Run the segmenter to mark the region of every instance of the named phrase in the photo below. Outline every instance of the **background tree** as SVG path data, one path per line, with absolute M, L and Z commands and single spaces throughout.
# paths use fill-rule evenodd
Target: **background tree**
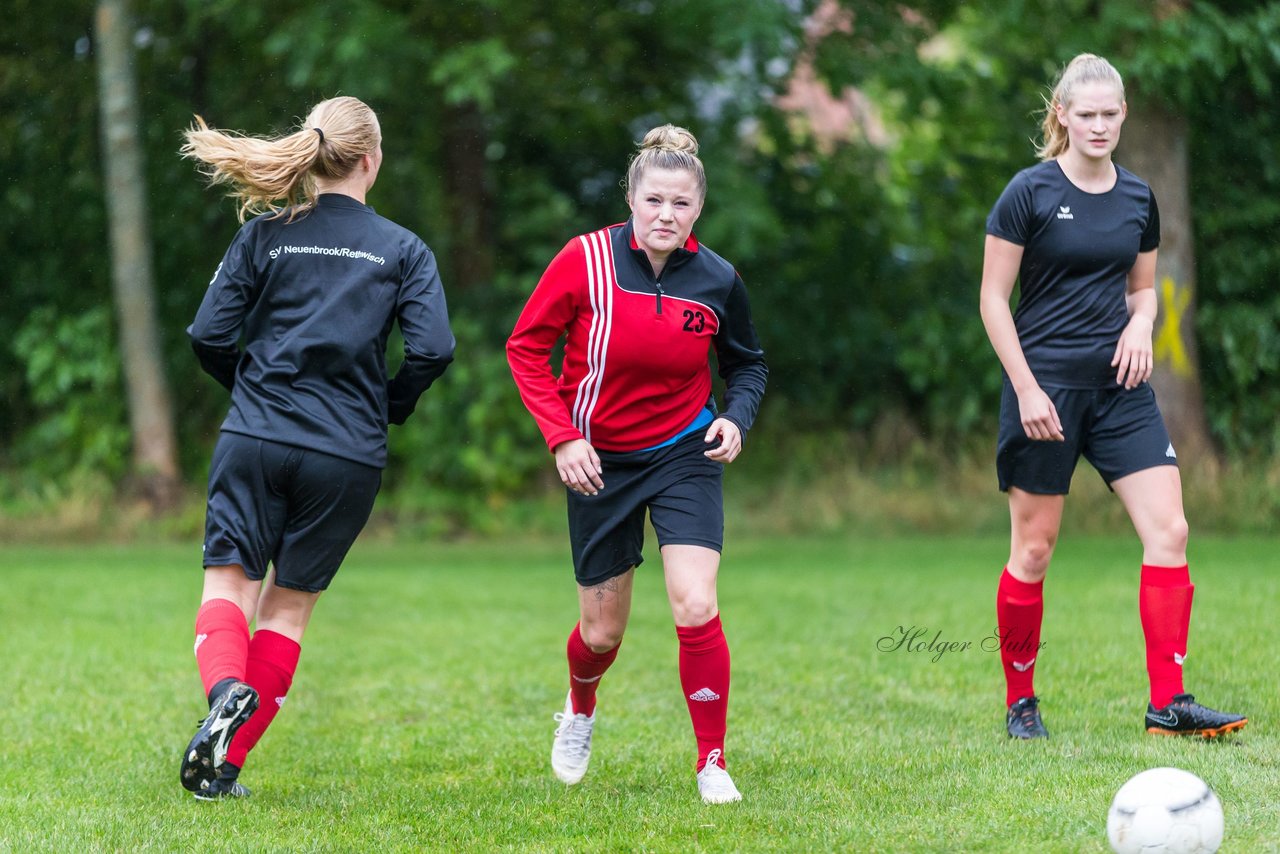
M 95 22 L 103 148 L 112 268 L 112 274 L 133 449 L 132 480 L 157 511 L 171 508 L 177 501 L 180 485 L 171 403 L 156 328 L 146 186 L 135 82 L 131 58 L 133 32 L 126 0 L 98 0 Z
M 227 404 L 224 391 L 200 375 L 183 333 L 236 226 L 232 203 L 218 200 L 176 154 L 182 129 L 198 111 L 216 126 L 259 133 L 286 130 L 312 103 L 342 92 L 368 99 L 384 121 L 386 163 L 371 200 L 378 210 L 420 232 L 439 256 L 459 339 L 459 358 L 406 427 L 393 429 L 384 508 L 438 527 L 498 525 L 509 501 L 544 482 L 546 456 L 509 380 L 501 345 L 543 267 L 571 235 L 627 216 L 619 181 L 636 139 L 661 120 L 691 125 L 702 143 L 712 185 L 698 236 L 740 265 L 774 373 L 754 443 L 762 462 L 796 443 L 767 441 L 768 434 L 879 434 L 987 450 L 1000 378 L 975 307 L 985 215 L 1010 176 L 1033 160 L 1034 111 L 1053 71 L 1086 49 L 1113 57 L 1129 84 L 1133 108 L 1159 105 L 1185 121 L 1196 272 L 1195 331 L 1183 342 L 1198 349 L 1211 436 L 1233 457 L 1261 458 L 1280 449 L 1280 299 L 1272 285 L 1280 262 L 1280 168 L 1273 155 L 1280 119 L 1269 103 L 1280 77 L 1280 3 L 1196 3 L 1163 20 L 1137 0 L 999 0 L 981 5 L 929 0 L 907 6 L 844 0 L 842 23 L 812 48 L 812 78 L 861 123 L 829 145 L 802 114 L 780 110 L 817 1 L 651 0 L 593 8 L 590 23 L 570 0 L 474 0 L 448 8 L 399 0 L 281 0 L 269 7 L 221 0 L 135 0 L 132 44 L 154 257 L 157 360 L 172 378 L 180 471 L 198 483 Z M 111 484 L 128 474 L 132 429 L 124 404 L 122 329 L 112 310 L 104 146 L 98 136 L 93 8 L 63 0 L 17 0 L 0 40 L 0 298 L 0 501 L 17 494 L 54 500 L 86 482 Z M 1166 217 L 1164 257 L 1171 257 L 1173 191 L 1157 188 Z M 1142 131 L 1136 114 L 1119 153 L 1124 157 Z

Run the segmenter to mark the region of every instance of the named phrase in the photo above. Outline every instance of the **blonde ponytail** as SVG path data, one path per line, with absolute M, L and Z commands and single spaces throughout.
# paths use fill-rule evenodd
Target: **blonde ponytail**
M 212 185 L 230 184 L 230 196 L 239 200 L 238 216 L 243 223 L 247 215 L 270 211 L 283 215 L 276 203 L 283 201 L 291 219 L 315 206 L 317 177 L 340 181 L 350 175 L 365 154 L 374 154 L 382 140 L 375 112 L 357 98 L 343 96 L 318 103 L 296 131 L 280 137 L 257 137 L 211 129 L 199 115 L 184 135 L 185 141 L 180 150 L 181 156 L 201 162 L 200 170 Z

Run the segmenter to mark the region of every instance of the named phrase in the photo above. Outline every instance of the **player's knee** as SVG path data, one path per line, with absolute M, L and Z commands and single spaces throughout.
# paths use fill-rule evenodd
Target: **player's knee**
M 1024 580 L 1032 582 L 1038 581 L 1044 577 L 1050 562 L 1054 548 L 1054 540 L 1047 538 L 1040 538 L 1023 543 L 1015 558 L 1021 576 L 1025 576 Z
M 587 647 L 597 654 L 608 652 L 618 646 L 622 639 L 625 627 L 621 625 L 614 625 L 599 623 L 583 623 L 580 628 L 583 640 Z
M 1161 531 L 1162 545 L 1165 550 L 1173 552 L 1185 552 L 1187 546 L 1189 534 L 1189 526 L 1185 516 L 1179 514 L 1165 525 Z
M 702 626 L 714 618 L 718 612 L 718 605 L 714 595 L 708 595 L 693 593 L 672 600 L 672 609 L 674 618 L 677 625 L 686 626 Z

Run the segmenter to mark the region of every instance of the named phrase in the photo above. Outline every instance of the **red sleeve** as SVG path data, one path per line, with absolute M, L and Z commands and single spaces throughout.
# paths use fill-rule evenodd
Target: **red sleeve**
M 582 433 L 573 425 L 569 410 L 559 393 L 559 386 L 550 366 L 550 355 L 555 344 L 564 334 L 577 313 L 581 297 L 585 292 L 585 255 L 580 241 L 575 238 L 560 251 L 547 268 L 525 306 L 506 345 L 509 366 L 524 404 L 534 418 L 550 451 L 563 442 L 584 438 Z

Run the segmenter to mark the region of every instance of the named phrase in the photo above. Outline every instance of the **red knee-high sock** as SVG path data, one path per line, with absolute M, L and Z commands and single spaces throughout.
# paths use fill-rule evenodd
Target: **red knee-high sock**
M 726 765 L 723 755 L 730 684 L 730 653 L 722 628 L 721 621 L 718 615 L 706 624 L 695 627 L 676 627 L 679 643 L 679 669 L 681 682 L 691 717 L 698 748 L 697 770 L 701 771 L 713 751 L 718 751 L 715 760 L 722 768 Z
M 248 624 L 240 607 L 229 599 L 210 599 L 200 606 L 196 617 L 194 650 L 203 685 L 207 696 L 217 682 L 225 678 L 244 679 L 250 644 Z
M 1007 686 L 1006 705 L 1011 705 L 1020 698 L 1034 695 L 1033 681 L 1034 667 L 1040 646 L 1040 636 L 1043 612 L 1043 582 L 1027 583 L 1016 578 L 1005 568 L 999 580 L 997 599 L 997 632 L 1000 639 L 1001 658 Z
M 259 708 L 237 731 L 228 750 L 227 761 L 238 767 L 242 767 L 249 751 L 256 745 L 284 703 L 296 670 L 300 654 L 300 645 L 291 639 L 269 630 L 257 630 L 250 641 L 248 665 L 245 681 L 257 691 L 259 696 Z
M 567 641 L 567 654 L 570 676 L 570 695 L 574 713 L 590 716 L 594 713 L 597 687 L 602 676 L 617 657 L 620 645 L 602 653 L 598 653 L 590 649 L 582 639 L 579 622 L 573 629 Z
M 1139 607 L 1146 644 L 1146 660 L 1150 683 L 1151 704 L 1157 708 L 1162 708 L 1170 703 L 1174 695 L 1183 693 L 1182 663 L 1187 651 L 1187 642 L 1194 587 L 1190 582 L 1188 566 L 1162 567 L 1143 564 L 1141 572 Z

